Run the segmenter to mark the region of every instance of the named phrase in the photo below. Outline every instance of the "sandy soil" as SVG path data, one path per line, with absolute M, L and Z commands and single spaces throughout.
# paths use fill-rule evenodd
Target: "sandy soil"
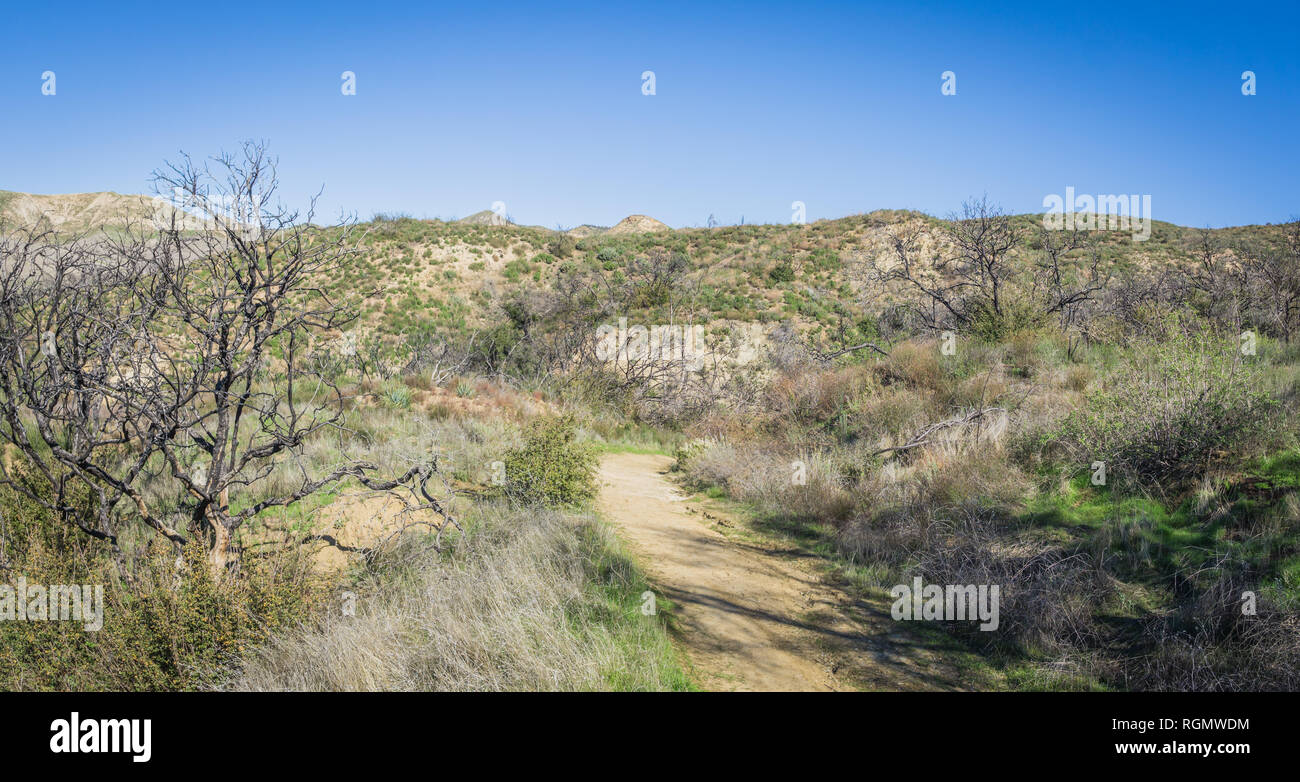
M 820 691 L 866 689 L 961 689 L 958 673 L 934 650 L 912 637 L 879 606 L 865 604 L 824 583 L 798 555 L 754 540 L 753 536 L 722 533 L 729 528 L 739 533 L 738 524 L 712 507 L 686 499 L 667 478 L 668 456 L 619 453 L 606 455 L 601 468 L 601 509 L 618 527 L 654 586 L 676 605 L 676 640 L 688 657 L 700 687 L 713 690 L 768 691 Z

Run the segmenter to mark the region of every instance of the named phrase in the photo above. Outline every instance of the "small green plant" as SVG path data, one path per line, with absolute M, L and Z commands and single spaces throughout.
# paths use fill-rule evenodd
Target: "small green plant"
M 768 273 L 769 278 L 776 283 L 792 282 L 795 277 L 795 272 L 793 266 L 787 261 L 774 266 Z
M 523 275 L 528 274 L 531 270 L 531 266 L 528 262 L 521 259 L 514 259 L 504 264 L 503 273 L 507 280 L 516 281 Z
M 401 410 L 406 410 L 410 408 L 412 396 L 410 388 L 404 385 L 393 385 L 384 389 L 382 393 L 382 398 L 385 405 L 391 408 Z
M 817 271 L 836 271 L 841 269 L 843 265 L 840 256 L 835 252 L 827 248 L 819 248 L 810 253 L 808 259 L 808 263 L 811 268 Z
M 523 446 L 509 452 L 504 459 L 506 492 L 521 501 L 553 506 L 578 504 L 594 497 L 596 490 L 595 475 L 598 459 L 594 445 L 576 440 L 576 427 L 573 416 L 534 421 L 527 432 Z

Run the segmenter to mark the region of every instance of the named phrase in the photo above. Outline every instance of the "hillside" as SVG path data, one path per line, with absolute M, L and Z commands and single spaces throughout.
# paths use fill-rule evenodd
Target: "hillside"
M 500 214 L 491 210 L 483 210 L 461 219 L 454 222 L 467 225 L 487 225 L 500 226 L 509 224 L 507 219 Z
M 486 323 L 494 319 L 493 308 L 518 291 L 550 287 L 564 278 L 592 274 L 611 282 L 627 280 L 629 263 L 654 253 L 678 254 L 686 260 L 679 282 L 683 290 L 690 290 L 697 317 L 707 322 L 769 324 L 791 319 L 802 328 L 831 327 L 841 316 L 863 309 L 867 267 L 892 262 L 892 238 L 899 232 L 926 230 L 917 243 L 922 255 L 947 249 L 937 228 L 942 221 L 918 212 L 882 210 L 804 225 L 755 225 L 660 230 L 584 232 L 563 243 L 553 231 L 534 227 L 441 222 L 404 219 L 368 224 L 360 263 L 347 277 L 330 283 L 337 291 L 385 287 L 386 295 L 371 299 L 366 316 L 371 326 L 392 333 Z M 1200 230 L 1156 221 L 1148 242 L 1133 242 L 1125 232 L 1093 232 L 1097 253 L 1119 272 L 1158 268 L 1178 269 L 1194 261 Z M 1208 233 L 1226 247 L 1238 242 L 1279 236 L 1279 226 L 1248 226 L 1213 230 Z M 1013 218 L 1022 230 L 1031 234 L 1040 222 L 1039 216 L 1021 215 Z M 1014 251 L 1019 263 L 1030 264 L 1039 252 L 1029 245 Z M 895 292 L 873 289 L 872 297 L 891 298 Z M 630 217 L 619 225 L 648 225 Z
M 742 329 L 746 361 L 767 341 L 767 334 L 782 321 L 817 337 L 847 321 L 856 322 L 866 310 L 900 302 L 901 290 L 868 284 L 872 269 L 894 263 L 894 236 L 916 232 L 916 249 L 924 265 L 952 250 L 938 229 L 942 220 L 919 212 L 886 210 L 805 224 L 765 224 L 676 229 L 643 215 L 631 215 L 609 229 L 586 224 L 562 234 L 540 227 L 508 224 L 499 214 L 486 210 L 453 222 L 384 217 L 361 225 L 363 250 L 355 266 L 338 279 L 325 281 L 326 289 L 341 293 L 370 290 L 380 291 L 366 300 L 362 325 L 379 333 L 407 335 L 437 331 L 463 333 L 500 320 L 500 306 L 520 293 L 588 275 L 604 279 L 607 284 L 626 284 L 630 264 L 657 253 L 683 258 L 675 285 L 690 295 L 689 316 L 714 327 Z M 18 225 L 44 216 L 54 226 L 73 231 L 110 227 L 152 216 L 155 204 L 146 197 L 105 193 L 37 195 L 0 191 L 0 216 Z M 1126 232 L 1092 232 L 1093 252 L 1117 274 L 1164 269 L 1175 272 L 1194 262 L 1202 230 L 1155 221 L 1149 241 L 1135 243 Z M 1241 226 L 1205 232 L 1231 255 L 1232 245 L 1279 237 L 1280 226 Z M 1033 239 L 1012 252 L 1017 264 L 1031 265 L 1040 253 Z M 1028 236 L 1042 223 L 1039 215 L 1018 215 L 1012 221 Z M 1081 263 L 1085 253 L 1076 250 L 1074 260 Z
M 0 190 L 0 219 L 16 224 L 31 224 L 43 218 L 53 227 L 65 232 L 78 233 L 86 231 L 121 227 L 130 222 L 147 221 L 153 217 L 158 206 L 151 197 L 143 195 L 126 195 L 110 192 L 52 195 L 38 195 Z
M 1299 457 L 1294 405 L 1300 380 L 1294 347 L 1300 294 L 1300 232 L 1295 224 L 1203 230 L 1156 221 L 1146 242 L 1119 231 L 1045 232 L 1040 215 L 979 215 L 955 223 L 915 212 L 885 210 L 804 225 L 754 225 L 565 237 L 528 228 L 387 223 L 370 232 L 357 274 L 336 288 L 384 287 L 363 308 L 368 338 L 402 356 L 411 340 L 429 339 L 463 355 L 478 372 L 566 399 L 603 438 L 634 424 L 685 437 L 674 464 L 685 487 L 739 502 L 749 521 L 714 528 L 810 556 L 865 604 L 885 611 L 892 584 L 999 584 L 1005 620 L 993 633 L 951 625 L 953 639 L 982 659 L 964 680 L 1025 689 L 1201 689 L 1294 688 L 1300 681 L 1296 573 L 1300 571 Z M 590 340 L 615 326 L 699 325 L 706 339 L 701 361 L 603 359 Z M 1242 594 L 1264 606 L 1243 620 Z

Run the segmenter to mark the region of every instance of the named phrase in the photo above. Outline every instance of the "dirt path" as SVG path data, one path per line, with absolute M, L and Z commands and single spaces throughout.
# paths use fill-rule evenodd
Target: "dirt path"
M 935 651 L 899 629 L 886 610 L 857 601 L 823 583 L 798 556 L 734 535 L 724 535 L 718 527 L 737 527 L 714 510 L 686 500 L 667 479 L 668 456 L 618 453 L 608 454 L 602 462 L 600 504 L 607 517 L 620 528 L 652 583 L 676 605 L 678 643 L 686 651 L 700 685 L 706 689 L 743 690 L 960 689 L 959 676 Z

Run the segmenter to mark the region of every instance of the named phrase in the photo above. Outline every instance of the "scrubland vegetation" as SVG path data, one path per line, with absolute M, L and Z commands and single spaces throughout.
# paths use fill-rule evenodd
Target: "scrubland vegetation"
M 252 327 L 234 348 L 210 341 L 222 305 L 169 308 L 158 301 L 194 295 L 163 285 L 141 299 L 161 316 L 129 323 L 191 340 L 155 342 L 156 372 L 179 380 L 132 405 L 124 365 L 85 357 L 102 322 L 52 308 L 32 320 L 31 288 L 5 287 L 7 322 L 27 324 L 4 338 L 5 441 L 0 566 L 31 581 L 109 584 L 105 628 L 94 635 L 71 623 L 0 623 L 0 687 L 35 689 L 687 689 L 690 685 L 668 639 L 671 606 L 651 617 L 639 610 L 646 581 L 591 506 L 599 448 L 632 447 L 672 451 L 684 486 L 736 502 L 759 529 L 816 555 L 829 579 L 870 602 L 917 575 L 934 584 L 1000 584 L 1002 621 L 993 633 L 946 623 L 1011 688 L 1227 690 L 1300 688 L 1300 443 L 1296 439 L 1300 223 L 1200 231 L 1157 222 L 1147 243 L 1107 231 L 1045 231 L 1038 216 L 1007 216 L 983 200 L 944 220 L 912 212 L 881 212 L 806 225 L 725 227 L 616 235 L 381 217 L 351 229 L 298 226 L 302 243 L 223 255 Z M 619 323 L 703 325 L 704 345 L 691 361 L 651 356 L 601 357 L 596 329 Z M 328 275 L 305 266 L 275 305 L 300 314 L 296 327 L 261 342 L 258 275 L 330 249 Z M 256 459 L 227 458 L 223 475 L 194 473 L 212 460 L 211 431 L 229 388 L 222 372 L 238 374 L 248 414 L 223 430 Z M 129 276 L 135 294 L 109 284 L 95 300 L 125 307 L 162 268 L 156 255 Z M 55 332 L 63 383 L 38 366 L 45 330 Z M 198 345 L 213 360 L 208 373 L 169 364 Z M 323 569 L 314 558 L 322 547 L 344 553 L 343 566 Z M 210 285 L 216 270 L 177 282 Z M 327 320 L 305 304 L 330 301 Z M 10 239 L 5 269 L 22 250 Z
M 1296 471 L 1295 408 L 1296 352 L 1287 342 L 1295 323 L 1275 301 L 1297 285 L 1294 275 L 1279 286 L 1249 283 L 1266 263 L 1300 270 L 1296 225 L 1261 230 L 1258 240 L 1176 260 L 1172 269 L 1153 262 L 1117 266 L 1102 282 L 1091 256 L 1074 268 L 1075 291 L 1092 288 L 1065 318 L 1051 317 L 1056 295 L 1036 299 L 1034 269 L 1043 263 L 1030 245 L 966 287 L 944 289 L 961 275 L 914 286 L 895 266 L 871 280 L 901 282 L 910 295 L 890 303 L 868 327 L 881 350 L 833 363 L 802 357 L 785 360 L 744 418 L 715 413 L 689 425 L 701 438 L 679 452 L 679 466 L 693 486 L 720 491 L 751 506 L 766 526 L 827 557 L 839 577 L 870 595 L 920 574 L 929 584 L 1001 584 L 1003 622 L 992 634 L 950 625 L 1019 688 L 1294 689 L 1300 681 Z M 991 296 L 994 274 L 1005 274 L 1001 315 Z M 794 461 L 807 463 L 806 485 L 790 480 Z M 949 231 L 988 217 L 968 214 Z

